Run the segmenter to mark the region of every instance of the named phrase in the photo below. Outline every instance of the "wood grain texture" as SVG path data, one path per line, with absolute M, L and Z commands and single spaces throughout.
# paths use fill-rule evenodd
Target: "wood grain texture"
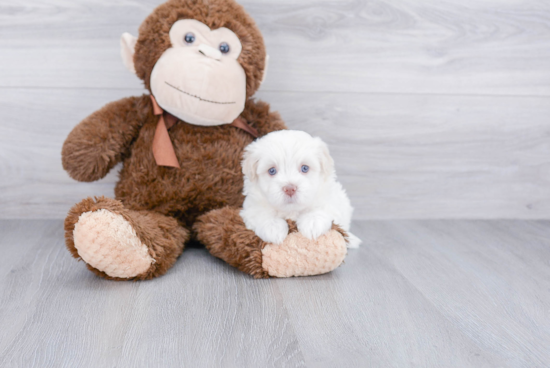
M 259 95 L 279 110 L 292 129 L 304 129 L 327 140 L 336 159 L 339 176 L 351 195 L 358 219 L 419 218 L 505 218 L 550 219 L 550 182 L 550 3 L 538 0 L 424 1 L 303 0 L 245 0 L 241 2 L 254 17 L 265 36 L 271 58 L 267 79 Z M 123 67 L 119 52 L 119 36 L 127 30 L 136 35 L 139 24 L 161 0 L 94 1 L 32 0 L 21 3 L 14 0 L 1 0 L 0 9 L 0 218 L 63 218 L 70 206 L 86 196 L 113 194 L 116 170 L 103 181 L 89 184 L 75 183 L 60 168 L 60 146 L 71 128 L 90 113 L 116 98 L 143 93 L 140 81 Z
M 486 367 L 502 366 L 525 367 L 546 367 L 550 359 L 550 262 L 550 223 L 527 221 L 386 221 L 355 222 L 352 230 L 365 241 L 362 248 L 350 251 L 345 264 L 330 274 L 304 278 L 255 280 L 212 257 L 202 248 L 187 249 L 173 268 L 162 278 L 145 282 L 110 282 L 96 277 L 70 257 L 63 244 L 62 220 L 2 220 L 0 224 L 0 247 L 3 251 L 0 266 L 0 367 L 95 367 L 99 366 L 198 367 L 357 367 L 361 366 Z
M 498 356 L 499 362 L 490 366 L 547 366 L 550 360 L 550 298 L 546 292 L 550 279 L 550 238 L 548 222 L 475 222 L 442 221 L 426 222 L 402 222 L 397 226 L 389 222 L 362 227 L 360 233 L 366 243 L 370 245 L 378 257 L 390 261 L 391 266 L 420 292 L 441 314 L 445 319 L 455 326 L 482 350 Z
M 328 143 L 336 163 L 338 173 L 356 208 L 355 219 L 416 218 L 550 218 L 550 146 L 549 131 L 550 102 L 548 98 L 524 98 L 510 97 L 389 95 L 261 92 L 259 97 L 272 103 L 273 108 L 279 110 L 290 128 L 304 130 L 321 137 Z M 63 141 L 75 123 L 106 103 L 127 96 L 140 94 L 142 90 L 73 90 L 13 89 L 0 91 L 0 114 L 3 122 L 0 127 L 0 218 L 63 218 L 73 204 L 88 196 L 105 195 L 112 197 L 117 169 L 113 170 L 107 178 L 95 183 L 78 183 L 69 178 L 61 167 L 60 152 Z
M 538 0 L 518 1 L 513 0 L 503 1 L 487 0 L 462 2 L 433 0 L 420 2 L 412 0 L 372 1 L 356 0 L 309 0 L 300 2 L 285 0 L 247 0 L 241 2 L 256 20 L 265 37 L 271 58 L 269 76 L 264 87 L 268 91 L 414 93 L 521 95 L 550 95 L 550 3 Z M 127 1 L 115 3 L 105 0 L 81 0 L 77 2 L 57 0 L 29 0 L 24 5 L 14 0 L 4 0 L 0 8 L 0 86 L 21 87 L 133 88 L 139 84 L 122 66 L 119 54 L 119 36 L 126 31 L 136 34 L 140 23 L 160 1 Z

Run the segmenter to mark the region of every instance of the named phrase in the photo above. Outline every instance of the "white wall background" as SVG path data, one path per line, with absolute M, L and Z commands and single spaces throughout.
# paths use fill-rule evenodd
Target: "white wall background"
M 421 218 L 550 218 L 550 1 L 479 0 L 445 1 L 288 0 L 241 0 L 263 31 L 271 58 L 268 77 L 258 97 L 271 103 L 274 109 L 279 110 L 290 128 L 305 130 L 326 140 L 332 149 L 340 178 L 355 203 L 357 219 Z M 110 101 L 144 92 L 137 78 L 125 70 L 119 56 L 119 36 L 126 30 L 136 35 L 139 24 L 160 1 L 54 0 L 0 0 L 0 218 L 63 218 L 70 207 L 84 197 L 103 194 L 113 196 L 116 171 L 97 183 L 79 183 L 71 180 L 61 168 L 60 150 L 67 133 L 83 118 Z

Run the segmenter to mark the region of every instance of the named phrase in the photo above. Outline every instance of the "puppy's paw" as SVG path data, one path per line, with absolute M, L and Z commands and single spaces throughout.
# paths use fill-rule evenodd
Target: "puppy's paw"
M 261 238 L 263 241 L 274 244 L 281 244 L 286 238 L 288 234 L 289 230 L 287 222 L 284 219 L 276 218 L 263 223 L 260 227 L 257 228 L 255 232 L 257 236 Z
M 297 219 L 297 223 L 298 231 L 307 238 L 314 240 L 320 236 L 326 233 L 331 229 L 332 225 L 332 218 L 326 214 L 322 212 L 310 212 L 312 213 L 307 213 L 301 216 Z

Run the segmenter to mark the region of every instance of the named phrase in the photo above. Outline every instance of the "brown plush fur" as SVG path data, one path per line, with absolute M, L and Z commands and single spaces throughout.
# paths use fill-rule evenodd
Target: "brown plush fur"
M 184 244 L 189 238 L 189 231 L 180 226 L 176 220 L 151 211 L 133 211 L 126 209 L 120 201 L 103 197 L 93 199 L 88 198 L 75 205 L 69 212 L 64 224 L 66 244 L 74 258 L 81 259 L 74 244 L 73 231 L 80 215 L 85 212 L 91 212 L 104 209 L 120 215 L 131 224 L 142 243 L 148 247 L 149 255 L 157 261 L 144 273 L 134 278 L 138 280 L 144 280 L 153 278 L 164 274 L 171 268 L 183 250 Z M 127 280 L 109 276 L 87 264 L 88 268 L 97 275 L 112 280 Z
M 193 230 L 197 232 L 198 236 L 198 240 L 204 244 L 211 254 L 221 259 L 240 270 L 257 278 L 269 278 L 269 274 L 262 268 L 262 249 L 268 244 L 263 241 L 251 230 L 247 229 L 242 219 L 239 214 L 239 209 L 228 207 L 211 211 L 199 217 L 193 226 Z M 289 233 L 299 232 L 295 222 L 287 220 L 289 227 Z M 333 224 L 332 229 L 338 231 L 343 237 L 347 239 L 347 233 L 337 225 Z
M 198 240 L 206 246 L 210 253 L 242 271 L 251 275 L 257 278 L 269 278 L 268 273 L 262 267 L 262 250 L 266 243 L 256 236 L 254 232 L 246 228 L 239 214 L 239 210 L 231 207 L 227 207 L 220 209 L 211 211 L 199 217 L 193 228 L 198 235 Z
M 72 231 L 81 213 L 103 208 L 122 214 L 132 225 L 140 227 L 138 234 L 158 263 L 158 256 L 167 258 L 138 279 L 154 277 L 166 272 L 182 251 L 193 224 L 200 215 L 225 206 L 240 207 L 243 201 L 242 191 L 243 183 L 240 163 L 244 147 L 254 140 L 248 133 L 228 125 L 209 127 L 191 125 L 180 121 L 168 131 L 182 169 L 157 166 L 152 153 L 152 141 L 159 117 L 154 115 L 150 95 L 123 99 L 109 104 L 94 113 L 75 127 L 63 145 L 62 154 L 63 167 L 73 179 L 89 182 L 102 178 L 119 162 L 124 163 L 115 190 L 116 201 L 103 198 L 94 201 L 87 199 L 73 207 L 66 220 L 66 232 L 67 246 L 74 256 L 78 256 L 72 242 Z M 261 34 L 251 19 L 242 8 L 231 0 L 171 0 L 155 9 L 141 26 L 134 59 L 137 73 L 148 89 L 151 70 L 159 57 L 170 45 L 168 33 L 172 24 L 179 19 L 194 18 L 213 28 L 226 27 L 237 33 L 244 47 L 239 59 L 247 75 L 247 95 L 251 96 L 259 86 L 265 64 L 265 50 Z M 268 104 L 249 99 L 241 116 L 262 135 L 286 128 L 278 113 L 270 112 Z M 93 270 L 98 275 L 106 277 L 103 273 Z
M 244 199 L 242 195 L 243 180 L 240 162 L 243 150 L 254 138 L 247 133 L 229 125 L 210 127 L 196 126 L 181 122 L 172 127 L 169 132 L 181 169 L 166 167 L 158 167 L 152 154 L 151 146 L 158 118 L 151 114 L 141 129 L 132 149 L 132 154 L 124 162 L 124 166 L 120 173 L 120 180 L 115 189 L 116 197 L 132 209 L 151 210 L 176 218 L 184 225 L 190 229 L 197 216 L 210 210 L 230 205 L 240 207 Z M 282 129 L 284 125 L 277 114 L 269 114 L 267 104 L 248 101 L 242 116 L 263 135 L 270 131 Z
M 62 163 L 64 168 L 74 180 L 89 182 L 101 179 L 119 162 L 125 160 L 129 155 L 133 143 L 138 135 L 141 128 L 151 113 L 151 105 L 150 98 L 144 96 L 126 98 L 110 103 L 94 113 L 79 124 L 71 131 L 62 148 Z

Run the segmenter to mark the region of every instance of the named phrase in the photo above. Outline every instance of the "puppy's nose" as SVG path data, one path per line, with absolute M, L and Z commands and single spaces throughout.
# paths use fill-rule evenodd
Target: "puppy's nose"
M 284 191 L 286 195 L 291 196 L 293 196 L 295 193 L 297 189 L 298 188 L 294 185 L 290 184 L 283 187 L 283 191 Z

